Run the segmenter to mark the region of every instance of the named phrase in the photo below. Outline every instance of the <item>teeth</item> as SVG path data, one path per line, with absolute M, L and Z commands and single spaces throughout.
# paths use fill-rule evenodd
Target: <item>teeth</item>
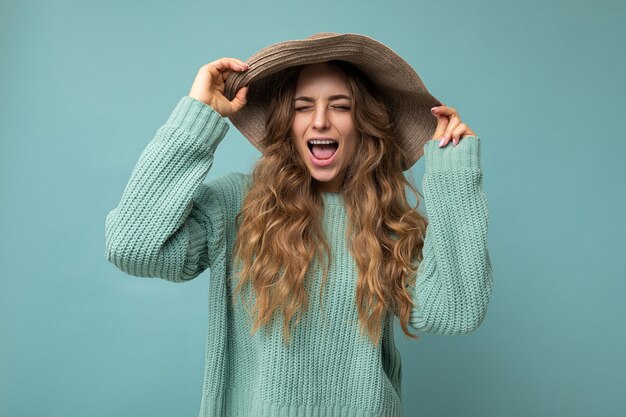
M 332 144 L 337 142 L 333 140 L 322 140 L 314 139 L 309 141 L 310 144 Z

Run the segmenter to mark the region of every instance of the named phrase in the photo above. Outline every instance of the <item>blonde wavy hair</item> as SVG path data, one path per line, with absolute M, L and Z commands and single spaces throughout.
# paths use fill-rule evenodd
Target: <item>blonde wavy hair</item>
M 384 316 L 389 310 L 399 317 L 403 331 L 409 338 L 420 339 L 407 331 L 413 301 L 411 293 L 417 270 L 412 260 L 421 261 L 427 219 L 417 212 L 421 194 L 405 177 L 402 170 L 402 151 L 396 140 L 393 122 L 384 100 L 373 83 L 356 67 L 344 61 L 329 61 L 346 76 L 352 99 L 353 119 L 360 136 L 356 153 L 347 169 L 341 189 L 347 213 L 348 245 L 359 271 L 355 298 L 361 332 L 366 332 L 375 346 L 380 340 Z M 253 169 L 251 185 L 236 219 L 238 230 L 233 250 L 242 267 L 234 278 L 239 280 L 233 292 L 233 301 L 244 287 L 254 290 L 256 301 L 252 310 L 246 308 L 249 315 L 256 317 L 251 333 L 268 324 L 276 310 L 283 311 L 283 338 L 289 344 L 292 318 L 298 324 L 309 303 L 304 281 L 311 265 L 323 264 L 322 291 L 327 280 L 332 257 L 330 247 L 323 233 L 321 219 L 323 200 L 310 173 L 298 154 L 291 136 L 294 96 L 299 73 L 303 66 L 286 69 L 272 101 L 262 144 L 265 150 Z M 415 194 L 417 203 L 412 207 L 407 200 L 405 185 Z

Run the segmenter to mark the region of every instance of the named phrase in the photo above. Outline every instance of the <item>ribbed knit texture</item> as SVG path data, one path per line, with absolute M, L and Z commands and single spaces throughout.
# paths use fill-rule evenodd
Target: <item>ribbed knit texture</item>
M 240 300 L 233 304 L 231 298 L 232 284 L 229 279 L 235 272 L 232 251 L 236 234 L 235 220 L 250 182 L 250 175 L 233 172 L 206 183 L 202 182 L 212 165 L 214 153 L 230 126 L 211 106 L 185 95 L 179 102 L 166 122 L 141 154 L 119 203 L 105 218 L 106 258 L 126 274 L 143 277 L 156 277 L 175 282 L 188 281 L 210 268 L 208 315 L 204 382 L 199 415 L 205 417 L 402 417 L 401 392 L 401 359 L 394 340 L 393 316 L 389 313 L 384 321 L 382 342 L 376 347 L 359 331 L 357 310 L 354 301 L 358 272 L 344 239 L 347 220 L 342 194 L 324 192 L 323 226 L 333 254 L 329 279 L 324 294 L 322 311 L 319 300 L 322 271 L 314 271 L 308 309 L 292 334 L 292 344 L 284 346 L 282 336 L 282 316 L 277 315 L 272 327 L 250 335 L 252 324 L 247 318 Z M 476 329 L 485 317 L 492 290 L 492 272 L 487 246 L 488 205 L 483 188 L 479 137 L 462 138 L 459 145 L 438 148 L 438 141 L 429 141 L 424 148 L 426 161 L 423 189 L 429 223 L 414 295 L 415 306 L 409 323 L 416 331 L 439 334 L 464 334 Z

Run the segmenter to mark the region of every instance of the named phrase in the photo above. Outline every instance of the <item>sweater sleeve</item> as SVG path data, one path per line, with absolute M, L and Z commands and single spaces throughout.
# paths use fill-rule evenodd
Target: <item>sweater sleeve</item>
M 222 210 L 217 198 L 206 199 L 212 195 L 209 187 L 202 183 L 213 162 L 214 152 L 230 127 L 225 119 L 211 107 L 189 96 L 184 96 L 178 103 L 165 124 L 158 129 L 155 136 L 141 154 L 122 195 L 118 206 L 109 212 L 105 221 L 105 257 L 118 268 L 128 274 L 141 277 L 157 277 L 175 282 L 183 282 L 194 278 L 211 265 L 211 246 L 219 245 L 223 241 Z
M 451 144 L 439 149 L 437 140 L 431 140 L 424 146 L 425 170 L 422 184 L 428 220 L 423 249 L 423 259 L 419 265 L 413 297 L 415 304 L 411 312 L 410 322 L 412 327 L 420 332 L 451 335 L 468 333 L 479 327 L 485 317 L 492 290 L 493 280 L 491 263 L 487 246 L 488 204 L 482 181 L 482 168 L 479 137 L 467 135 L 456 147 Z

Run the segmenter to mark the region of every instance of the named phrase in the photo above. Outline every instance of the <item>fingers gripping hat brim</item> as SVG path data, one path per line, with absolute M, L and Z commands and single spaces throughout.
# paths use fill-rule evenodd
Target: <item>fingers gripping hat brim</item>
M 282 71 L 290 67 L 333 60 L 347 61 L 359 67 L 379 89 L 385 98 L 385 102 L 395 123 L 399 142 L 404 153 L 403 171 L 409 169 L 423 154 L 423 147 L 432 137 L 436 128 L 436 119 L 429 110 L 434 106 L 441 105 L 440 101 L 430 94 L 417 73 L 407 62 L 387 46 L 367 36 L 356 34 L 340 34 L 329 32 L 321 32 L 302 40 L 291 40 L 273 44 L 262 49 L 250 57 L 246 62 L 250 65 L 250 69 L 241 73 L 231 73 L 226 80 L 224 96 L 231 101 L 241 87 L 248 85 L 247 104 L 230 118 L 233 124 L 259 151 L 263 152 L 261 141 L 263 137 L 267 112 L 270 111 L 269 102 Z

